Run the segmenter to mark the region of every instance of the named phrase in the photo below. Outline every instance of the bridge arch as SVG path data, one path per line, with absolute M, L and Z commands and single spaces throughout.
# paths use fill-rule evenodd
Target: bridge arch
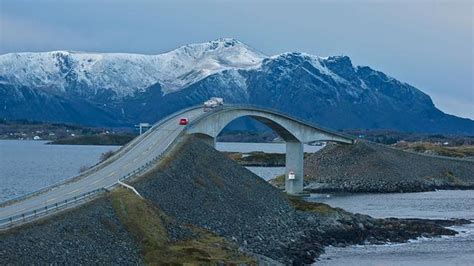
M 263 123 L 273 129 L 286 143 L 285 189 L 288 194 L 298 194 L 303 192 L 303 159 L 304 153 L 303 144 L 318 141 L 332 141 L 350 144 L 352 143 L 352 139 L 291 117 L 272 110 L 251 107 L 231 106 L 211 111 L 205 114 L 190 123 L 185 130 L 185 133 L 194 135 L 215 147 L 215 139 L 224 128 L 230 123 L 236 119 L 247 116 Z

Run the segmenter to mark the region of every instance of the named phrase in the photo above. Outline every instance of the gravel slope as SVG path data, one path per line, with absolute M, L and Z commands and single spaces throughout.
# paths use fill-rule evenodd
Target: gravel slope
M 106 197 L 102 197 L 81 207 L 53 216 L 48 219 L 23 226 L 0 234 L 0 264 L 5 265 L 9 264 L 14 265 L 53 264 L 65 265 L 80 264 L 110 264 L 132 265 L 143 264 L 140 256 L 138 247 L 129 233 L 120 222 Z
M 283 249 L 292 243 L 291 240 L 299 237 L 302 233 L 297 223 L 295 211 L 282 193 L 260 178 L 202 142 L 194 141 L 188 141 L 182 146 L 168 159 L 169 163 L 163 166 L 143 179 L 136 182 L 134 186 L 142 196 L 157 204 L 169 215 L 176 218 L 181 224 L 194 224 L 207 229 L 238 243 L 254 253 L 266 255 L 281 261 L 288 261 L 287 254 Z
M 381 145 L 367 142 L 359 142 L 354 145 L 344 145 L 330 144 L 319 152 L 306 157 L 304 166 L 306 185 L 306 189 L 316 192 L 328 191 L 351 192 L 409 192 L 428 191 L 436 189 L 466 189 L 474 187 L 474 162 L 447 158 L 435 157 L 401 151 Z
M 205 228 L 238 244 L 246 251 L 262 255 L 285 264 L 295 264 L 310 263 L 322 252 L 325 245 L 338 245 L 361 244 L 365 242 L 382 243 L 386 241 L 401 242 L 423 235 L 427 237 L 442 234 L 453 234 L 454 232 L 444 228 L 436 222 L 374 219 L 365 215 L 355 215 L 340 209 L 335 209 L 323 204 L 312 204 L 293 198 L 289 200 L 287 196 L 222 153 L 216 151 L 200 141 L 185 141 L 167 161 L 146 177 L 136 181 L 133 185 L 144 197 L 157 204 L 168 215 L 175 218 L 178 224 L 193 224 Z
M 189 228 L 203 228 L 226 239 L 247 252 L 272 265 L 277 263 L 299 265 L 311 263 L 321 253 L 326 245 L 345 245 L 371 243 L 400 242 L 421 236 L 452 235 L 456 233 L 444 227 L 469 221 L 439 221 L 388 219 L 375 219 L 365 215 L 349 213 L 341 209 L 336 209 L 324 204 L 306 202 L 286 195 L 232 160 L 202 142 L 191 139 L 182 143 L 149 174 L 131 183 L 145 199 L 141 206 L 151 206 L 147 210 L 159 209 L 169 238 L 174 243 L 193 242 L 196 233 Z M 40 221 L 11 230 L 0 234 L 0 264 L 144 264 L 140 246 L 146 237 L 139 238 L 141 232 L 149 232 L 157 227 L 135 228 L 118 218 L 110 200 L 114 192 L 82 206 Z M 149 224 L 156 224 L 156 220 L 148 220 L 157 215 L 145 216 L 146 212 L 141 211 Z M 198 252 L 199 247 L 184 249 L 189 252 Z M 143 217 L 133 214 L 130 218 Z M 162 257 L 158 257 L 156 263 L 160 263 Z M 212 246 L 220 244 L 212 242 Z M 135 232 L 133 237 L 130 232 Z

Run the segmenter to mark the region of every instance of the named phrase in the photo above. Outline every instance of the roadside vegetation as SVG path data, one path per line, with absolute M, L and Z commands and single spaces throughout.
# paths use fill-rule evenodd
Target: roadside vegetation
M 287 195 L 287 197 L 289 201 L 296 210 L 311 212 L 314 212 L 323 215 L 329 215 L 338 212 L 345 211 L 339 208 L 334 208 L 328 205 L 323 203 L 313 202 L 309 202 L 304 200 L 300 197 L 295 196 Z
M 90 166 L 83 165 L 81 166 L 80 167 L 78 173 L 79 171 L 79 175 L 80 174 L 84 172 L 90 168 Z
M 109 151 L 102 153 L 100 157 L 100 162 L 102 162 L 113 156 L 115 153 L 114 151 L 110 150 Z
M 204 264 L 257 264 L 254 260 L 244 255 L 238 251 L 238 247 L 228 242 L 224 239 L 204 229 L 189 225 L 190 228 L 194 234 L 194 237 L 181 241 L 174 241 L 170 240 L 165 223 L 173 223 L 173 220 L 164 214 L 162 210 L 152 203 L 146 200 L 140 198 L 131 192 L 123 189 L 119 189 L 109 194 L 113 207 L 121 222 L 138 242 L 143 257 L 146 264 L 153 265 L 157 264 L 164 265 L 180 265 L 187 264 L 191 265 Z
M 94 166 L 106 160 L 111 157 L 115 154 L 115 152 L 111 150 L 108 151 L 101 154 L 99 162 L 94 165 Z M 82 165 L 79 169 L 79 174 L 83 173 L 84 172 L 93 167 L 93 166 Z
M 417 152 L 422 153 L 442 156 L 462 158 L 469 157 L 474 157 L 474 145 L 450 146 L 439 144 L 432 143 L 428 142 L 412 142 L 414 143 L 406 142 L 398 142 L 392 146 L 398 148 L 405 150 Z
M 283 188 L 285 185 L 285 175 L 283 174 L 284 175 L 280 175 L 273 178 L 268 181 L 271 184 L 276 187 Z
M 474 136 L 459 135 L 447 134 L 431 134 L 427 133 L 405 132 L 390 130 L 376 129 L 371 130 L 345 130 L 342 132 L 357 138 L 362 139 L 374 142 L 379 143 L 390 145 L 394 144 L 398 142 L 403 141 L 412 143 L 417 142 L 422 142 L 444 144 L 451 147 L 457 146 L 470 145 L 474 145 Z

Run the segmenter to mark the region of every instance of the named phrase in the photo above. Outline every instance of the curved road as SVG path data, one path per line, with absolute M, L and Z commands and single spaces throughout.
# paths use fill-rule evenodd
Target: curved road
M 209 127 L 215 129 L 220 126 L 218 120 L 212 120 L 217 112 L 224 110 L 232 111 L 239 110 L 246 110 L 253 113 L 258 112 L 277 115 L 281 119 L 285 119 L 293 122 L 292 126 L 296 128 L 294 132 L 301 130 L 301 141 L 305 135 L 319 136 L 322 131 L 329 139 L 337 136 L 334 140 L 352 144 L 352 140 L 338 134 L 307 123 L 272 110 L 266 110 L 261 108 L 245 106 L 235 106 L 229 105 L 211 112 L 205 113 L 202 107 L 192 107 L 164 118 L 145 133 L 136 138 L 120 149 L 115 155 L 82 174 L 76 178 L 40 191 L 35 194 L 5 204 L 0 209 L 0 228 L 10 226 L 29 220 L 54 213 L 50 208 L 55 206 L 60 207 L 74 206 L 77 200 L 72 200 L 76 197 L 80 199 L 87 193 L 94 195 L 97 190 L 110 188 L 118 183 L 118 180 L 130 174 L 137 174 L 137 171 L 148 170 L 159 156 L 163 154 L 185 129 L 205 124 Z M 180 117 L 186 117 L 191 121 L 189 126 L 178 125 Z M 228 119 L 236 118 L 240 115 L 231 113 Z M 303 131 L 304 126 L 311 129 L 311 131 Z M 224 119 L 220 124 L 225 124 L 229 122 Z M 214 132 L 216 136 L 220 132 Z M 49 206 L 46 211 L 45 206 Z
M 186 117 L 191 121 L 204 113 L 202 108 L 192 108 L 167 118 L 163 121 L 158 123 L 148 131 L 120 150 L 121 155 L 111 158 L 107 161 L 97 166 L 100 169 L 89 174 L 81 177 L 77 180 L 60 185 L 40 194 L 21 200 L 0 208 L 0 220 L 31 211 L 42 208 L 47 205 L 63 203 L 65 200 L 74 198 L 91 191 L 101 188 L 105 188 L 115 185 L 118 179 L 140 168 L 164 152 L 183 130 L 185 126 L 179 125 L 179 118 Z

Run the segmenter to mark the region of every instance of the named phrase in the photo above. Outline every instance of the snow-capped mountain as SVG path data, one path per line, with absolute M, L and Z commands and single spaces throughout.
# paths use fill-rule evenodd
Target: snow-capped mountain
M 155 55 L 128 54 L 122 53 L 91 53 L 64 51 L 57 51 L 41 53 L 13 53 L 0 56 L 0 82 L 4 83 L 44 89 L 62 93 L 71 90 L 75 93 L 83 95 L 97 94 L 99 90 L 110 90 L 118 97 L 130 96 L 156 83 L 160 83 L 165 94 L 179 90 L 212 74 L 231 68 L 249 68 L 258 66 L 265 56 L 242 43 L 232 39 L 219 39 L 206 43 L 186 45 L 166 53 Z M 73 91 L 82 89 L 86 91 Z
M 293 52 L 267 56 L 234 39 L 219 39 L 206 43 L 186 45 L 166 53 L 155 55 L 121 54 L 103 54 L 72 52 L 20 53 L 0 55 L 0 118 L 57 121 L 106 126 L 129 126 L 140 121 L 153 122 L 170 113 L 189 106 L 199 104 L 211 96 L 219 96 L 231 103 L 245 103 L 274 108 L 333 129 L 352 128 L 382 128 L 408 131 L 474 134 L 474 121 L 445 114 L 436 108 L 428 95 L 405 83 L 365 66 L 353 66 L 349 56 L 320 57 L 308 54 Z

